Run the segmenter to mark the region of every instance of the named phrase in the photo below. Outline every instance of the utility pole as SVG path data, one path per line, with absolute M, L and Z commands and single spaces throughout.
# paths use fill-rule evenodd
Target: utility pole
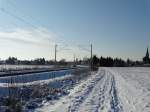
M 76 57 L 74 53 L 74 63 L 73 65 L 75 68 L 76 64 Z
M 57 44 L 55 44 L 55 65 L 57 61 L 56 57 L 57 59 Z
M 91 59 L 90 60 L 91 64 L 90 62 L 91 66 L 91 71 L 93 67 L 93 58 L 92 60 L 93 56 L 92 51 L 93 53 L 92 49 L 93 51 L 92 47 L 92 43 L 90 46 L 91 46 Z

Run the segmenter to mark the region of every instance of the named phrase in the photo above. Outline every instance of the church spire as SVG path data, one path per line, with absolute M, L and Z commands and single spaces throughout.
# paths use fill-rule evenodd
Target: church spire
M 147 46 L 147 48 L 146 57 L 149 58 L 149 51 Z
M 149 51 L 148 46 L 147 48 L 146 55 L 143 59 L 144 64 L 150 64 Z

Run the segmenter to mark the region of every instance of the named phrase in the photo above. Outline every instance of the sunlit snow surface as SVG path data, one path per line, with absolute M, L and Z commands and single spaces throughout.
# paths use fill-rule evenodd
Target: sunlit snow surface
M 84 80 L 83 80 L 72 89 L 70 90 L 70 94 L 61 98 L 60 99 L 56 101 L 52 101 L 45 103 L 43 107 L 37 109 L 34 111 L 43 112 L 150 112 L 150 68 L 139 67 L 133 68 L 135 67 L 131 68 L 125 67 L 127 68 L 99 68 L 99 69 L 98 73 L 93 73 L 88 79 Z
M 9 92 L 8 87 L 8 82 L 9 84 L 11 79 L 13 79 L 15 82 L 15 86 L 19 87 L 27 85 L 36 85 L 44 83 L 48 83 L 52 81 L 57 80 L 63 79 L 71 76 L 71 74 L 73 71 L 73 69 L 69 69 L 71 70 L 66 70 L 54 71 L 48 72 L 38 73 L 34 73 L 22 75 L 10 76 L 4 77 L 0 77 L 0 97 L 3 96 L 7 96 Z

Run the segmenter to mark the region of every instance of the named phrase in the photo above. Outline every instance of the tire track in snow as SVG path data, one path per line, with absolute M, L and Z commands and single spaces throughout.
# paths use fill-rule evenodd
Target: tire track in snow
M 107 76 L 105 74 L 104 76 L 95 86 L 93 90 L 89 95 L 88 97 L 82 105 L 81 104 L 80 110 L 84 111 L 83 112 L 87 111 L 85 112 L 92 112 L 90 111 L 94 112 L 98 112 L 98 110 L 103 108 L 104 99 L 105 99 L 104 93 L 106 89 L 105 86 L 103 89 L 103 85 L 105 85 L 106 79 L 105 77 Z M 101 86 L 96 86 L 99 85 Z M 88 107 L 85 107 L 86 106 Z
M 104 70 L 103 72 L 101 72 L 100 76 L 98 73 L 97 75 L 90 83 L 87 87 L 86 89 L 80 96 L 76 96 L 75 101 L 74 99 L 73 104 L 70 105 L 69 108 L 68 112 L 80 112 L 79 109 L 81 105 L 86 99 L 86 97 L 87 99 L 89 95 L 94 88 L 97 83 L 102 79 L 103 79 L 103 78 L 105 74 Z
M 63 98 L 54 105 L 49 105 L 45 107 L 43 112 L 50 112 L 50 110 L 54 112 L 84 112 L 124 112 L 122 111 L 129 112 L 150 112 L 150 105 L 149 101 L 150 97 L 149 90 L 146 89 L 149 88 L 149 72 L 146 71 L 150 71 L 149 68 L 120 68 L 116 67 L 118 68 L 100 68 L 98 73 L 96 75 L 92 75 L 87 78 L 87 79 L 80 83 L 71 91 L 70 95 L 67 96 Z
M 111 82 L 111 86 L 110 93 L 112 98 L 111 99 L 111 112 L 113 109 L 113 112 L 122 112 L 123 110 L 122 106 L 121 106 L 118 98 L 116 86 L 115 81 L 115 79 L 112 73 Z M 111 73 L 110 72 L 110 74 L 111 74 Z
M 87 87 L 83 93 L 76 97 L 72 104 L 71 106 L 70 104 L 69 112 L 99 112 L 103 111 L 114 112 L 123 112 L 123 109 L 118 98 L 114 75 L 109 72 L 104 70 L 100 70 L 100 71 L 97 75 L 91 82 Z
M 115 80 L 113 74 L 110 73 L 106 71 L 104 71 L 105 76 L 104 74 L 103 80 L 102 78 L 96 85 L 95 86 L 95 87 L 91 93 L 85 101 L 80 108 L 80 111 L 83 112 L 101 112 L 105 111 L 112 112 L 122 112 L 123 110 L 121 105 L 120 104 L 118 97 L 116 88 L 115 84 Z M 93 103 L 90 103 L 91 102 Z
M 120 100 L 119 100 L 117 91 L 115 78 L 113 74 L 106 69 L 100 69 L 98 73 L 97 74 L 92 76 L 80 86 L 76 88 L 72 94 L 69 96 L 65 98 L 68 98 L 61 101 L 64 102 L 65 100 L 65 103 L 61 103 L 60 101 L 59 105 L 52 109 L 53 112 L 59 112 L 60 107 L 64 112 L 123 112 L 123 109 L 121 105 L 120 104 Z M 64 107 L 64 111 L 63 109 Z

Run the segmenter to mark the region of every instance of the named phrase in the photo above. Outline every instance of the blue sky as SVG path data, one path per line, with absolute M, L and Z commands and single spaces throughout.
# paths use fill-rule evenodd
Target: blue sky
M 90 56 L 90 52 L 82 49 L 89 49 L 89 46 L 92 42 L 93 46 L 93 52 L 99 56 L 103 56 L 120 57 L 124 59 L 130 58 L 136 60 L 141 60 L 145 54 L 147 45 L 150 45 L 150 1 L 146 0 L 0 0 L 0 41 L 1 41 L 0 48 L 1 53 L 0 54 L 1 59 L 5 59 L 9 56 L 14 56 L 20 59 L 31 59 L 40 57 L 44 57 L 47 59 L 54 59 L 54 43 L 58 44 L 58 60 L 62 58 L 67 58 L 68 60 L 72 60 L 74 55 L 79 58 L 88 57 Z M 81 50 L 81 46 L 83 47 Z

